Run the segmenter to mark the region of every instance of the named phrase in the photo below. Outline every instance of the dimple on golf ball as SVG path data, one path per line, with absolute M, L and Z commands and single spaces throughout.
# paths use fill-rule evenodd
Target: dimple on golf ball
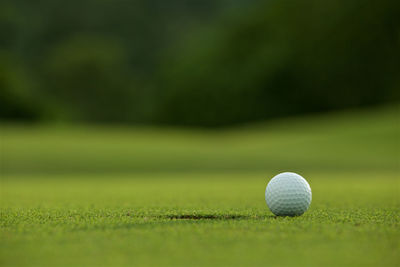
M 301 176 L 295 173 L 289 172 L 285 172 L 277 175 L 271 179 L 266 188 L 265 197 L 266 202 L 271 212 L 278 216 L 298 216 L 303 214 L 309 208 L 312 198 L 311 188 L 306 180 Z

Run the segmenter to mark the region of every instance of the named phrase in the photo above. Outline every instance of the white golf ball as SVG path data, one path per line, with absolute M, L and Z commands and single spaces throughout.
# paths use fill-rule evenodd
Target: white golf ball
M 285 172 L 277 175 L 271 179 L 266 188 L 265 197 L 266 202 L 271 212 L 278 216 L 297 216 L 302 214 L 309 209 L 312 198 L 311 188 L 306 180 L 301 176 L 295 173 L 289 172 Z

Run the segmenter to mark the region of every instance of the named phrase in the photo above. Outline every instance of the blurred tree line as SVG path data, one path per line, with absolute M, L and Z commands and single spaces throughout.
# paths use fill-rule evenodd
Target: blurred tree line
M 400 97 L 400 6 L 398 1 L 387 0 L 375 1 L 371 0 L 327 1 L 308 0 L 302 1 L 188 0 L 184 1 L 140 0 L 86 0 L 54 1 L 2 0 L 0 4 L 0 117 L 5 120 L 103 122 L 219 126 L 290 115 L 372 105 L 398 101 Z

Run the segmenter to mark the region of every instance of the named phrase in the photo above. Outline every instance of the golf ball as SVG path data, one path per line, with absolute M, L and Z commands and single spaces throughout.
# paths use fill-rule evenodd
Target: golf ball
M 271 179 L 266 188 L 265 197 L 266 202 L 271 212 L 278 216 L 298 216 L 307 211 L 310 205 L 312 197 L 311 189 L 307 181 L 301 176 L 295 173 L 289 172 L 285 172 L 277 175 Z

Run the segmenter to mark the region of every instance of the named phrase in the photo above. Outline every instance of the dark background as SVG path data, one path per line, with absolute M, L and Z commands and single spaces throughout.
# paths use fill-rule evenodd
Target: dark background
M 94 123 L 155 124 L 199 126 L 223 126 L 287 116 L 376 105 L 399 100 L 400 75 L 400 1 L 381 0 L 349 1 L 307 1 L 205 0 L 200 1 L 154 0 L 90 0 L 54 1 L 2 0 L 0 4 L 0 117 L 2 121 Z

